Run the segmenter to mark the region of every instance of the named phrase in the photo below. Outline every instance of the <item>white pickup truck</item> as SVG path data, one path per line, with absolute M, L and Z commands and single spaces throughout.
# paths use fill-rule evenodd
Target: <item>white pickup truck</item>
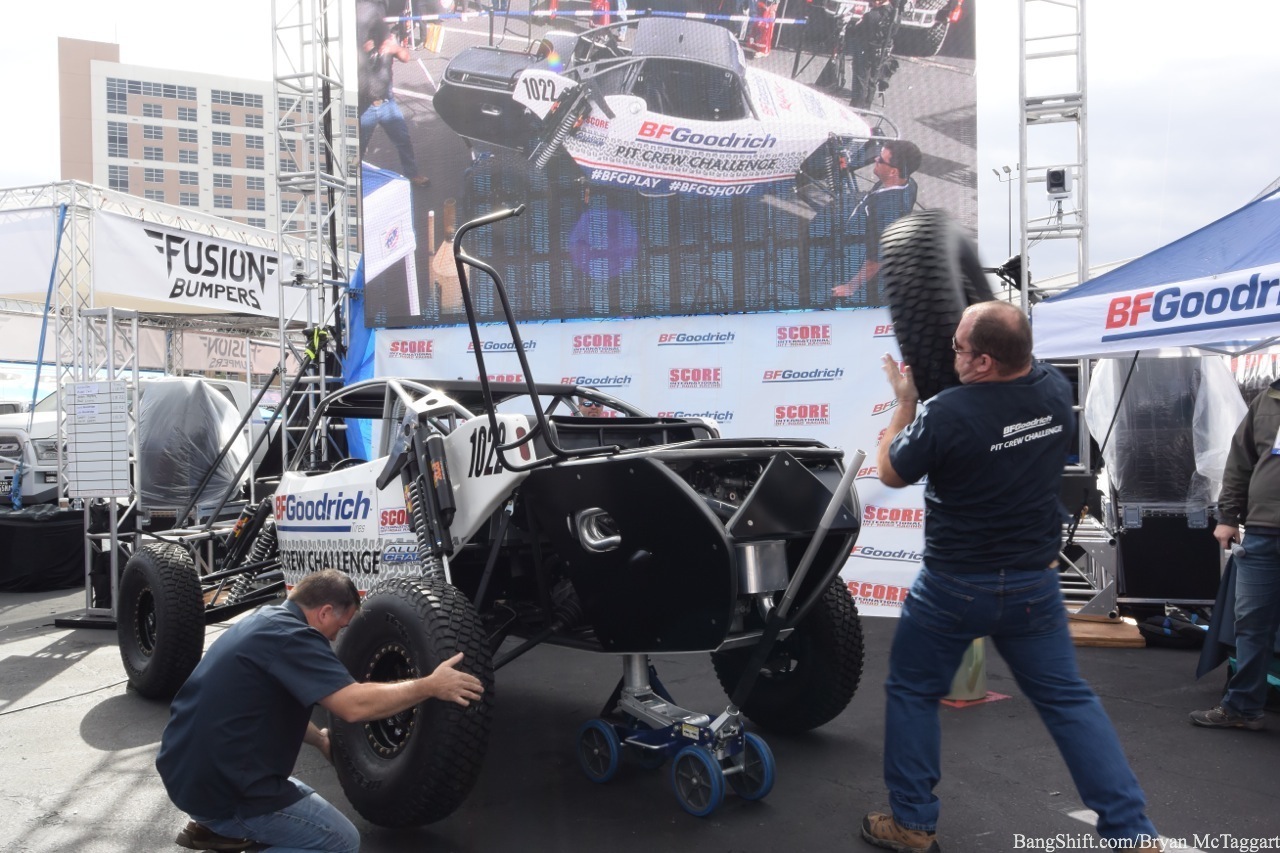
M 0 505 L 9 503 L 18 462 L 22 462 L 21 500 L 23 505 L 57 503 L 58 496 L 57 427 L 58 423 L 57 394 L 50 394 L 36 404 L 32 411 L 10 414 L 0 414 Z M 237 416 L 246 411 L 252 400 L 248 386 L 243 382 L 197 377 L 201 383 L 214 390 L 230 404 Z M 245 447 L 237 457 L 237 462 L 246 456 L 249 441 L 263 429 L 263 419 L 256 413 L 244 431 Z M 194 377 L 166 377 L 142 380 L 140 387 L 143 394 L 158 383 L 173 383 Z M 146 418 L 147 407 L 144 403 L 139 418 Z

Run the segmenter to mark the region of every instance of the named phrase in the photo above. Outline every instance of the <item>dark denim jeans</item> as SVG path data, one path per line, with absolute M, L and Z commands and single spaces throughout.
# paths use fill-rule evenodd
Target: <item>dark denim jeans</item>
M 941 777 L 941 741 L 939 701 L 947 695 L 963 655 L 973 640 L 989 635 L 1026 695 L 1034 705 L 1058 746 L 1084 803 L 1098 813 L 1098 832 L 1105 838 L 1155 838 L 1155 829 L 1144 813 L 1145 799 L 1100 701 L 1079 674 L 1056 571 L 1000 571 L 963 575 L 934 572 L 924 567 L 905 602 L 892 647 L 887 693 L 884 773 L 894 817 L 904 828 L 935 831 L 941 804 L 932 791 Z
M 307 796 L 283 810 L 249 818 L 205 819 L 193 814 L 195 820 L 217 833 L 234 838 L 248 838 L 260 844 L 271 845 L 265 849 L 277 853 L 358 853 L 361 841 L 359 831 L 338 809 L 321 797 L 309 786 L 291 777 L 290 781 Z
M 419 175 L 412 139 L 404 115 L 396 102 L 390 98 L 375 106 L 370 104 L 359 117 L 361 159 L 371 140 L 374 130 L 381 125 L 398 152 L 405 178 L 413 178 Z
M 1234 557 L 1236 584 L 1234 607 L 1237 670 L 1230 680 L 1221 706 L 1231 713 L 1251 718 L 1263 715 L 1268 684 L 1267 674 L 1272 656 L 1274 639 L 1280 624 L 1280 535 L 1251 535 L 1246 531 L 1242 544 L 1244 553 Z

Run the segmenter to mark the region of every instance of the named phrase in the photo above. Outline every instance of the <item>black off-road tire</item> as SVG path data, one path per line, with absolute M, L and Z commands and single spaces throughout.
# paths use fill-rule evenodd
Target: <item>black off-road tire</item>
M 864 657 L 862 627 L 855 603 L 845 583 L 837 576 L 791 635 L 778 642 L 741 710 L 754 722 L 769 731 L 787 734 L 804 732 L 824 725 L 842 712 L 856 693 L 862 673 Z M 751 647 L 711 654 L 717 677 L 725 691 L 731 695 L 739 682 L 751 653 Z
M 962 227 L 941 210 L 927 210 L 902 217 L 887 228 L 880 243 L 881 276 L 903 360 L 911 367 L 921 399 L 928 399 L 944 389 L 960 383 L 954 368 L 952 339 L 965 307 L 994 298 L 978 257 L 976 248 Z
M 373 823 L 388 827 L 420 826 L 447 817 L 463 803 L 478 777 L 487 748 L 494 696 L 492 660 L 483 627 L 471 603 L 456 588 L 439 580 L 401 577 L 379 586 L 366 597 L 360 613 L 341 634 L 336 653 L 357 681 L 394 681 L 431 674 L 437 665 L 461 651 L 465 657 L 458 668 L 476 676 L 484 685 L 483 699 L 466 706 L 432 699 L 386 720 L 347 724 L 334 716 L 330 726 L 334 762 L 343 791 L 359 813 Z
M 118 590 L 117 625 L 118 646 L 129 683 L 141 696 L 154 699 L 171 699 L 200 661 L 203 651 L 205 628 L 204 605 L 200 582 L 192 560 L 184 549 L 174 544 L 145 545 L 129 559 L 122 574 Z

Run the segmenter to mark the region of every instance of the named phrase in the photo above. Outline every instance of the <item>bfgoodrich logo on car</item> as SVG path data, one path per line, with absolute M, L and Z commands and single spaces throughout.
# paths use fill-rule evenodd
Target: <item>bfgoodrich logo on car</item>
M 199 298 L 261 310 L 260 294 L 265 292 L 268 277 L 275 276 L 279 257 L 274 254 L 159 230 L 144 229 L 144 233 L 156 243 L 155 249 L 162 256 L 170 289 L 169 300 Z

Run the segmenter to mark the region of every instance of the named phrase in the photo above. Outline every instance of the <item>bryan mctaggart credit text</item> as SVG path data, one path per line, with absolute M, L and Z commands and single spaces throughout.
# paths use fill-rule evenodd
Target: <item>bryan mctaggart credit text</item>
M 1061 850 L 1115 850 L 1136 849 L 1154 840 L 1149 838 L 1127 839 L 1113 839 L 1101 838 L 1089 832 L 1076 833 L 1061 833 L 1051 836 L 1032 836 L 1014 833 L 1012 846 L 1013 850 L 1035 850 L 1050 853 Z M 1236 853 L 1257 853 L 1268 850 L 1280 850 L 1280 835 L 1263 837 L 1251 837 L 1239 836 L 1228 833 L 1203 833 L 1184 838 L 1162 837 L 1164 850 L 1236 851 Z

